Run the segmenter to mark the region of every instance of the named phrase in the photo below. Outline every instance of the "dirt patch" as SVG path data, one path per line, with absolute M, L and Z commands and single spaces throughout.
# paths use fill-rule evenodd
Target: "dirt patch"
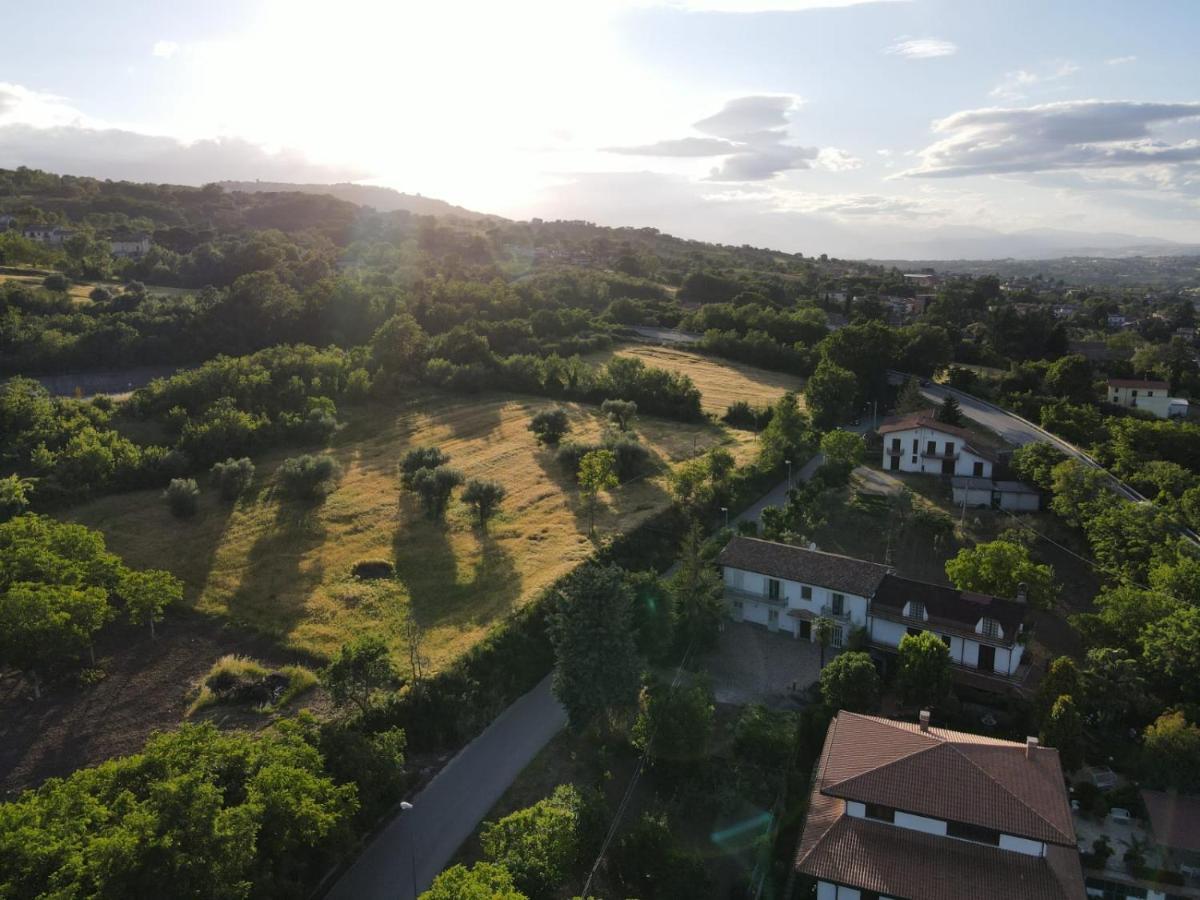
M 10 672 L 0 679 L 0 789 L 7 795 L 35 786 L 50 777 L 68 775 L 75 769 L 139 751 L 152 732 L 178 727 L 188 706 L 188 691 L 216 660 L 228 653 L 244 654 L 274 665 L 297 663 L 314 665 L 312 658 L 284 650 L 267 638 L 226 627 L 209 618 L 184 611 L 170 613 L 153 641 L 145 630 L 120 624 L 105 630 L 97 644 L 97 663 L 106 675 L 100 682 L 82 687 L 70 678 L 46 688 L 40 700 L 33 700 L 30 683 Z M 233 708 L 216 707 L 208 718 L 222 727 L 261 728 L 269 718 Z M 322 707 L 324 698 L 311 692 L 299 698 L 296 705 Z

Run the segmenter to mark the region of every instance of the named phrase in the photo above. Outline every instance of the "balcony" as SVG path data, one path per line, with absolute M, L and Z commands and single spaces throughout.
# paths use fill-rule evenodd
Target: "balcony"
M 726 599 L 730 601 L 734 600 L 751 601 L 765 604 L 773 607 L 786 608 L 788 604 L 786 596 L 781 596 L 773 598 L 763 593 L 755 593 L 726 586 L 724 592 Z
M 825 605 L 820 608 L 820 615 L 823 617 L 833 619 L 837 621 L 850 621 L 851 617 L 848 610 L 844 606 L 841 612 L 834 612 L 834 608 L 829 605 Z
M 961 454 L 957 450 L 949 453 L 935 450 L 933 451 L 925 450 L 920 453 L 921 458 L 931 459 L 948 460 L 952 459 L 957 460 Z

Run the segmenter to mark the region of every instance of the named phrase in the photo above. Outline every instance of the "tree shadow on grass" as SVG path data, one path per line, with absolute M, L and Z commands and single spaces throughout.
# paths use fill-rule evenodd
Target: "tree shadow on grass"
M 305 556 L 326 541 L 326 529 L 317 513 L 321 504 L 281 500 L 273 526 L 258 538 L 249 551 L 241 581 L 228 602 L 230 618 L 248 623 L 269 634 L 286 637 L 304 616 L 308 596 L 321 581 L 324 573 L 323 566 L 315 562 L 304 565 Z
M 395 534 L 394 543 L 397 577 L 407 588 L 411 614 L 418 625 L 424 628 L 453 625 L 478 627 L 489 625 L 515 608 L 521 596 L 522 580 L 510 553 L 489 535 L 476 529 L 480 553 L 473 566 L 467 572 L 461 568 L 450 539 L 450 527 L 443 521 L 422 517 L 409 520 L 408 526 Z

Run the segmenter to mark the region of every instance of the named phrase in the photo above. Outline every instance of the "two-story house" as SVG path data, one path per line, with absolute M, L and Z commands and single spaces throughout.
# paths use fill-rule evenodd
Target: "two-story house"
M 1085 891 L 1073 822 L 1057 750 L 1043 747 L 1031 736 L 1025 744 L 932 727 L 928 711 L 922 711 L 919 725 L 841 711 L 831 721 L 815 775 L 805 824 L 794 861 L 793 875 L 814 880 L 819 900 L 1083 900 Z
M 110 251 L 113 256 L 127 258 L 137 258 L 145 255 L 149 252 L 151 245 L 150 235 L 143 233 L 115 234 L 110 240 Z
M 825 617 L 833 623 L 832 647 L 845 647 L 852 629 L 863 629 L 867 642 L 887 659 L 895 653 L 903 636 L 930 630 L 946 643 L 957 675 L 981 687 L 1006 689 L 1028 671 L 1020 669 L 1024 652 L 1024 623 L 1028 608 L 1023 598 L 1008 600 L 898 577 L 887 565 L 761 539 L 739 536 L 732 538 L 719 555 L 728 612 L 734 620 L 755 623 L 809 642 L 816 639 L 811 623 Z
M 813 640 L 812 623 L 818 617 L 829 618 L 834 624 L 832 646 L 844 646 L 853 627 L 866 628 L 869 600 L 890 570 L 885 566 L 845 556 L 760 539 L 737 536 L 731 539 L 717 558 L 722 568 L 728 607 L 733 619 L 765 625 L 769 630 L 786 632 L 799 639 Z
M 964 429 L 938 422 L 928 413 L 919 413 L 885 419 L 878 430 L 883 439 L 882 465 L 885 470 L 982 478 L 991 478 L 994 459 L 993 454 L 974 443 L 974 436 Z
M 1169 395 L 1169 386 L 1167 382 L 1158 380 L 1124 379 L 1109 379 L 1107 384 L 1108 388 L 1107 399 L 1113 404 L 1147 411 L 1161 418 L 1168 418 L 1170 414 L 1171 399 Z
M 68 240 L 75 232 L 71 229 L 58 226 L 40 225 L 26 227 L 22 231 L 22 236 L 33 241 L 53 246 L 60 246 Z

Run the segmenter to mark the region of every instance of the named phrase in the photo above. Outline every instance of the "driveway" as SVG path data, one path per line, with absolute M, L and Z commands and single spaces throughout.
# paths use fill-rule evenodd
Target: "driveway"
M 820 676 L 820 646 L 748 623 L 727 621 L 715 651 L 704 660 L 705 667 L 712 679 L 715 698 L 718 702 L 735 705 L 761 703 L 774 708 L 795 708 L 798 704 L 796 693 L 805 689 Z M 826 649 L 826 663 L 837 651 Z
M 412 801 L 413 808 L 396 816 L 375 837 L 349 869 L 336 882 L 326 896 L 338 900 L 415 900 L 414 884 L 417 892 L 426 890 L 486 814 L 530 761 L 566 724 L 566 714 L 551 692 L 549 675 L 539 685 L 505 710 L 485 731 L 458 754 Z

